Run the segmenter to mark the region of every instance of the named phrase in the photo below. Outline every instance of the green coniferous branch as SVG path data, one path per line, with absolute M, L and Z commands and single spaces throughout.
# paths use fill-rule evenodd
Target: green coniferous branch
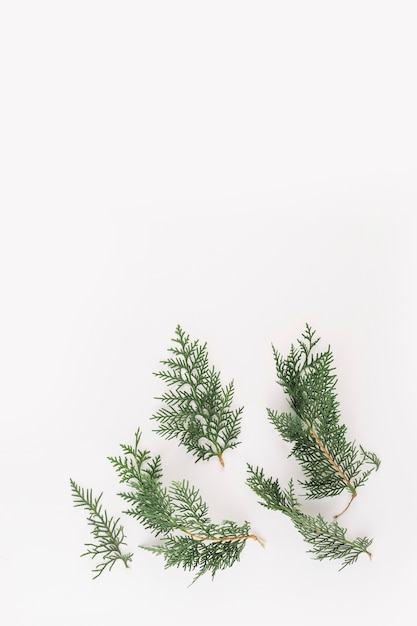
M 248 539 L 254 539 L 263 545 L 262 541 L 250 532 L 249 523 L 240 525 L 228 520 L 216 525 L 210 519 L 207 505 L 203 500 L 198 490 L 186 481 L 174 482 L 168 487 L 163 486 L 161 460 L 159 456 L 152 457 L 149 451 L 139 449 L 141 433 L 139 428 L 136 433 L 134 446 L 122 445 L 123 456 L 109 458 L 117 472 L 121 483 L 126 483 L 130 489 L 119 494 L 130 506 L 125 512 L 140 522 L 156 536 L 161 536 L 161 541 L 159 545 L 143 548 L 154 553 L 163 555 L 166 568 L 173 566 L 181 567 L 187 570 L 197 570 L 194 581 L 206 572 L 211 572 L 212 577 L 221 569 L 229 567 L 239 560 L 242 551 Z
M 90 555 L 92 558 L 99 557 L 102 561 L 93 569 L 94 579 L 101 575 L 107 567 L 110 571 L 118 560 L 121 560 L 127 568 L 129 563 L 132 559 L 133 554 L 121 552 L 121 546 L 126 545 L 124 540 L 125 536 L 123 528 L 119 523 L 119 519 L 115 519 L 109 516 L 102 506 L 101 501 L 102 493 L 97 498 L 93 497 L 92 490 L 82 488 L 71 479 L 70 480 L 72 495 L 75 507 L 83 507 L 88 513 L 87 521 L 91 527 L 91 531 L 96 543 L 86 543 L 87 551 L 80 556 Z
M 342 528 L 337 521 L 327 522 L 320 514 L 315 517 L 305 514 L 300 510 L 300 506 L 295 494 L 293 480 L 290 480 L 288 489 L 282 489 L 278 481 L 271 478 L 266 478 L 262 469 L 248 465 L 249 476 L 247 483 L 251 488 L 261 499 L 260 504 L 271 510 L 276 510 L 280 511 L 289 517 L 306 542 L 310 544 L 311 548 L 308 552 L 312 553 L 317 560 L 329 559 L 342 559 L 341 569 L 355 562 L 363 552 L 371 559 L 372 556 L 368 549 L 372 543 L 371 539 L 359 537 L 352 541 L 346 538 L 346 529 Z
M 379 467 L 380 461 L 374 453 L 365 451 L 363 447 L 347 440 L 346 435 L 346 426 L 339 423 L 340 411 L 336 393 L 337 378 L 333 364 L 333 355 L 329 346 L 325 352 L 319 353 L 313 351 L 319 341 L 311 327 L 307 324 L 301 339 L 297 341 L 298 346 L 292 345 L 288 356 L 285 358 L 273 347 L 278 382 L 288 397 L 293 412 L 280 413 L 267 408 L 269 418 L 284 440 L 293 444 L 292 454 L 300 463 L 307 479 L 303 484 L 308 498 L 320 498 L 337 495 L 346 489 L 351 497 L 346 507 L 336 518 L 346 511 L 357 494 L 357 489 L 365 483 L 371 473 Z
M 207 348 L 207 344 L 201 345 L 198 340 L 192 341 L 178 324 L 169 352 L 173 355 L 161 362 L 167 368 L 154 374 L 165 381 L 169 389 L 159 398 L 164 404 L 152 418 L 160 422 L 156 432 L 168 439 L 176 438 L 199 460 L 207 460 L 216 455 L 223 466 L 223 454 L 225 450 L 234 448 L 238 445 L 243 407 L 232 410 L 234 391 L 233 381 L 223 388 L 220 379 L 220 372 L 209 366 Z

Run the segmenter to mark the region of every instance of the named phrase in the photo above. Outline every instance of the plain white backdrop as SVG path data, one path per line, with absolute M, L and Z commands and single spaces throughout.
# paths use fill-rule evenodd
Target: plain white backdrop
M 415 575 L 415 319 L 417 124 L 415 2 L 197 2 L 56 2 L 22 2 L 2 1 L 0 8 L 1 323 L 0 552 L 1 622 L 10 626 L 113 624 L 279 624 L 375 624 L 386 618 L 404 624 L 413 622 Z M 332 344 L 339 377 L 339 397 L 349 436 L 381 456 L 382 465 L 341 520 L 350 535 L 374 537 L 372 563 L 365 558 L 339 573 L 337 563 L 312 561 L 300 536 L 284 517 L 261 508 L 245 483 L 246 462 L 263 465 L 267 473 L 285 479 L 298 471 L 286 448 L 266 419 L 265 406 L 286 408 L 285 400 L 275 381 L 271 342 L 285 352 L 308 322 L 317 329 L 325 345 Z M 213 519 L 248 520 L 267 545 L 247 544 L 239 564 L 211 579 L 204 577 L 191 587 L 192 573 L 164 568 L 162 559 L 135 547 L 153 541 L 144 529 L 124 517 L 129 546 L 136 554 L 130 570 L 120 567 L 92 582 L 90 560 L 78 558 L 89 536 L 83 513 L 71 506 L 69 477 L 104 494 L 103 501 L 117 516 L 124 509 L 107 455 L 118 453 L 118 443 L 130 441 L 137 426 L 142 426 L 144 444 L 163 457 L 167 480 L 189 478 L 208 501 Z M 221 370 L 224 382 L 234 378 L 236 405 L 244 405 L 242 445 L 225 455 L 225 470 L 215 461 L 196 465 L 183 450 L 153 434 L 149 418 L 157 409 L 161 383 L 153 377 L 178 322 L 194 337 L 208 342 L 212 362 Z M 330 516 L 345 504 L 342 496 L 332 501 L 308 503 L 308 510 Z

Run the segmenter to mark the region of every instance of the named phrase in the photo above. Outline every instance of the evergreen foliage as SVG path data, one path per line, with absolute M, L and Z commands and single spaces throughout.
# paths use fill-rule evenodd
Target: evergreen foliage
M 340 411 L 336 393 L 337 380 L 330 346 L 324 353 L 315 350 L 319 340 L 309 325 L 296 345 L 292 345 L 288 356 L 284 357 L 273 347 L 277 378 L 289 400 L 291 411 L 281 413 L 267 408 L 269 419 L 285 441 L 292 444 L 291 454 L 300 462 L 306 480 L 300 481 L 307 498 L 321 498 L 338 495 L 347 489 L 351 496 L 343 514 L 357 495 L 357 490 L 380 465 L 379 457 L 346 438 L 346 426 L 340 423 Z M 248 539 L 264 543 L 255 535 L 250 533 L 249 523 L 238 524 L 230 519 L 217 524 L 210 519 L 208 507 L 197 489 L 185 480 L 164 486 L 161 458 L 140 447 L 141 431 L 137 429 L 133 445 L 121 445 L 122 455 L 109 458 L 126 490 L 119 494 L 129 507 L 123 512 L 137 520 L 158 539 L 157 545 L 141 546 L 146 550 L 164 556 L 165 568 L 176 567 L 195 572 L 193 582 L 208 571 L 212 576 L 238 561 Z M 219 372 L 209 365 L 206 345 L 190 339 L 178 325 L 169 358 L 162 362 L 166 369 L 154 374 L 166 382 L 168 389 L 159 399 L 164 404 L 152 418 L 160 423 L 156 431 L 167 439 L 176 438 L 198 461 L 217 456 L 223 466 L 223 452 L 238 445 L 242 408 L 232 409 L 234 391 L 233 382 L 222 388 Z M 249 465 L 247 483 L 260 499 L 260 503 L 268 509 L 280 511 L 288 517 L 310 547 L 309 551 L 317 559 L 342 560 L 341 569 L 355 562 L 362 553 L 371 557 L 369 550 L 372 540 L 361 536 L 351 541 L 337 521 L 328 522 L 321 515 L 313 516 L 304 513 L 296 496 L 293 479 L 285 490 L 276 479 L 266 477 L 262 468 Z M 120 520 L 109 516 L 101 504 L 102 493 L 97 497 L 70 480 L 75 507 L 83 507 L 88 513 L 88 523 L 95 541 L 87 544 L 86 554 L 99 561 L 93 571 L 95 579 L 106 569 L 111 570 L 118 559 L 127 567 L 133 555 L 122 551 L 125 537 Z
M 86 490 L 78 485 L 71 478 L 70 482 L 73 500 L 75 507 L 83 507 L 88 513 L 87 520 L 96 543 L 86 543 L 87 551 L 80 556 L 90 555 L 92 558 L 99 557 L 101 560 L 93 570 L 94 575 L 94 579 L 101 575 L 107 567 L 110 571 L 119 559 L 128 567 L 133 555 L 129 553 L 124 553 L 120 550 L 122 545 L 126 545 L 124 540 L 125 538 L 123 527 L 119 524 L 119 519 L 115 519 L 109 516 L 102 506 L 101 501 L 102 493 L 95 499 L 90 488 Z
M 220 379 L 220 372 L 209 366 L 207 344 L 201 344 L 198 340 L 192 341 L 178 324 L 169 352 L 172 356 L 160 362 L 167 368 L 154 374 L 167 383 L 168 390 L 159 398 L 164 404 L 152 418 L 160 422 L 156 432 L 168 439 L 177 438 L 181 444 L 199 460 L 207 460 L 216 455 L 223 466 L 223 451 L 236 447 L 240 433 L 242 407 L 232 411 L 234 391 L 233 381 L 223 388 Z
M 118 474 L 120 481 L 128 486 L 129 490 L 119 494 L 130 507 L 124 512 L 136 519 L 156 536 L 160 536 L 162 541 L 157 545 L 143 548 L 157 554 L 163 555 L 166 568 L 173 566 L 196 572 L 193 582 L 206 572 L 210 572 L 213 578 L 217 571 L 229 567 L 238 561 L 248 538 L 260 541 L 255 535 L 251 535 L 248 522 L 240 525 L 228 520 L 216 525 L 210 519 L 207 505 L 203 500 L 198 490 L 186 481 L 174 482 L 168 487 L 163 486 L 161 460 L 159 456 L 152 457 L 149 451 L 139 449 L 141 433 L 139 428 L 135 435 L 135 445 L 121 445 L 124 455 L 117 457 L 109 457 Z
M 292 412 L 281 413 L 268 409 L 269 418 L 284 440 L 293 444 L 291 453 L 299 462 L 307 479 L 301 482 L 307 498 L 320 498 L 337 495 L 346 489 L 351 493 L 350 501 L 342 512 L 346 511 L 357 493 L 357 488 L 365 483 L 370 474 L 379 467 L 380 461 L 376 455 L 347 440 L 345 425 L 339 423 L 340 412 L 335 389 L 337 381 L 333 364 L 333 357 L 330 347 L 323 353 L 313 351 L 319 340 L 308 324 L 300 340 L 291 347 L 289 355 L 285 358 L 273 348 L 278 381 L 288 397 Z M 362 552 L 371 557 L 369 550 L 372 541 L 366 537 L 359 537 L 352 541 L 346 538 L 346 529 L 342 528 L 337 521 L 327 522 L 320 514 L 314 517 L 303 513 L 295 493 L 293 480 L 289 481 L 288 489 L 283 489 L 277 480 L 265 477 L 263 468 L 249 466 L 247 483 L 260 499 L 260 503 L 268 509 L 280 511 L 291 519 L 296 528 L 311 547 L 310 551 L 317 560 L 330 559 L 342 559 L 341 569 L 355 562 Z
M 289 517 L 306 542 L 310 544 L 311 548 L 308 552 L 312 553 L 317 560 L 329 559 L 342 559 L 341 569 L 355 562 L 362 552 L 371 558 L 371 554 L 368 549 L 373 541 L 365 537 L 358 537 L 353 541 L 346 539 L 346 529 L 342 528 L 337 521 L 327 522 L 320 514 L 314 517 L 303 513 L 300 509 L 300 505 L 295 495 L 293 480 L 290 480 L 288 489 L 282 489 L 278 481 L 271 478 L 266 478 L 262 469 L 248 465 L 249 476 L 247 483 L 256 494 L 261 498 L 260 503 L 268 509 L 280 511 Z
M 267 409 L 269 419 L 285 441 L 293 444 L 291 453 L 299 462 L 306 477 L 303 483 L 307 498 L 320 498 L 337 495 L 346 489 L 352 496 L 343 514 L 357 494 L 357 489 L 365 483 L 371 473 L 379 467 L 380 461 L 374 453 L 365 451 L 363 447 L 347 440 L 346 433 L 346 426 L 339 423 L 340 411 L 336 393 L 337 378 L 333 364 L 333 355 L 329 346 L 325 352 L 316 352 L 315 348 L 319 341 L 314 330 L 307 324 L 301 339 L 297 339 L 297 345 L 292 345 L 288 356 L 284 357 L 273 347 L 277 378 L 288 398 L 292 412 L 279 413 L 271 409 Z

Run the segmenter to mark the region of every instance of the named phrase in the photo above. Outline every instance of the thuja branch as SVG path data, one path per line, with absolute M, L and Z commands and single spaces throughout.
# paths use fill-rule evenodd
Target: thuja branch
M 228 520 L 216 525 L 210 520 L 207 504 L 203 500 L 198 490 L 186 481 L 173 482 L 167 487 L 162 484 L 163 473 L 160 456 L 152 457 L 149 451 L 139 448 L 141 433 L 139 429 L 135 435 L 135 445 L 122 445 L 123 455 L 118 457 L 111 457 L 110 460 L 118 473 L 120 481 L 128 486 L 129 490 L 119 494 L 130 507 L 124 512 L 139 521 L 156 536 L 160 536 L 161 541 L 158 545 L 143 548 L 154 553 L 163 555 L 166 567 L 174 566 L 196 571 L 195 580 L 207 571 L 214 577 L 218 570 L 229 567 L 239 560 L 242 551 L 248 539 L 256 540 L 262 545 L 263 541 L 251 533 L 248 521 L 241 525 Z
M 277 381 L 287 395 L 292 412 L 279 413 L 271 409 L 267 410 L 271 422 L 285 440 L 293 444 L 291 453 L 300 463 L 307 479 L 303 483 L 308 498 L 320 498 L 337 495 L 346 490 L 350 493 L 350 500 L 342 512 L 335 516 L 336 518 L 346 511 L 357 494 L 357 489 L 365 483 L 371 473 L 379 468 L 380 462 L 376 455 L 347 440 L 346 433 L 346 426 L 340 423 L 340 410 L 336 392 L 337 378 L 333 364 L 333 355 L 330 348 L 321 353 L 315 350 L 319 340 L 310 326 L 306 324 L 306 329 L 296 345 L 292 345 L 288 356 L 284 357 L 273 347 L 277 377 Z
M 266 478 L 262 469 L 248 465 L 249 476 L 247 482 L 253 491 L 261 498 L 260 503 L 268 509 L 279 511 L 288 516 L 305 541 L 312 547 L 309 551 L 317 560 L 330 559 L 342 559 L 341 569 L 355 562 L 362 553 L 371 558 L 371 554 L 368 549 L 373 541 L 365 537 L 359 537 L 352 541 L 346 538 L 346 529 L 342 528 L 336 521 L 328 522 L 320 515 L 314 517 L 303 513 L 295 494 L 293 481 L 291 480 L 287 489 L 282 489 L 278 481 L 271 478 Z
M 206 460 L 214 456 L 218 458 L 220 463 L 224 467 L 223 452 L 237 446 L 240 433 L 241 414 L 244 408 L 232 409 L 234 390 L 233 380 L 223 388 L 220 379 L 220 372 L 209 366 L 207 344 L 200 344 L 198 340 L 191 341 L 189 337 L 180 326 L 177 326 L 171 346 L 168 350 L 171 356 L 161 362 L 165 369 L 154 374 L 163 380 L 169 388 L 159 399 L 164 404 L 153 417 L 159 424 L 156 432 L 168 439 L 176 438 L 190 452 L 199 460 Z
M 88 513 L 87 521 L 90 526 L 95 542 L 85 544 L 87 551 L 80 556 L 90 555 L 93 559 L 98 556 L 101 560 L 96 566 L 93 571 L 94 575 L 94 579 L 101 575 L 106 568 L 111 569 L 118 560 L 122 561 L 127 568 L 131 560 L 133 555 L 129 553 L 123 553 L 120 546 L 125 545 L 125 537 L 123 527 L 119 524 L 119 519 L 115 519 L 109 516 L 102 506 L 101 501 L 102 493 L 96 499 L 92 493 L 91 489 L 85 489 L 76 484 L 71 478 L 70 482 L 74 506 L 84 508 Z

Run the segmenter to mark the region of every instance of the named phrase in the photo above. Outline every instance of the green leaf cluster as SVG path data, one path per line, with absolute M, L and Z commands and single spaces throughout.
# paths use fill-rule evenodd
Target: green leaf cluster
M 218 457 L 223 466 L 223 452 L 237 446 L 241 428 L 241 415 L 243 407 L 233 410 L 232 406 L 234 393 L 233 381 L 222 388 L 220 374 L 214 367 L 210 368 L 206 343 L 202 344 L 197 340 L 191 341 L 189 335 L 178 325 L 169 351 L 171 356 L 161 362 L 165 369 L 154 374 L 167 384 L 168 390 L 158 399 L 164 403 L 152 418 L 159 423 L 156 432 L 167 439 L 177 438 L 182 445 L 199 460 L 207 460 L 214 456 Z
M 328 523 L 320 514 L 315 517 L 303 513 L 295 495 L 293 479 L 286 490 L 281 487 L 278 480 L 265 477 L 263 469 L 249 465 L 247 483 L 261 499 L 259 503 L 272 510 L 278 510 L 288 516 L 303 537 L 311 546 L 310 552 L 318 559 L 342 559 L 342 568 L 355 562 L 361 553 L 371 556 L 368 549 L 373 541 L 365 537 L 351 541 L 346 538 L 346 531 L 335 520 L 346 511 L 357 494 L 357 488 L 365 483 L 371 473 L 379 467 L 380 461 L 376 455 L 348 440 L 346 436 L 347 427 L 339 422 L 341 414 L 336 392 L 337 378 L 333 364 L 333 356 L 330 347 L 322 353 L 314 350 L 319 341 L 311 327 L 306 324 L 306 329 L 297 343 L 292 345 L 288 356 L 284 357 L 273 347 L 277 380 L 287 396 L 292 411 L 280 413 L 267 408 L 268 418 L 284 440 L 292 444 L 291 454 L 298 460 L 306 479 L 300 482 L 307 499 L 317 499 L 337 495 L 346 490 L 350 493 L 350 500 L 344 510 L 334 517 L 334 521 Z
M 292 444 L 292 454 L 300 464 L 306 477 L 302 483 L 306 497 L 315 499 L 338 495 L 345 489 L 355 498 L 357 492 L 357 488 L 364 484 L 371 473 L 379 467 L 380 461 L 376 455 L 347 440 L 345 425 L 340 423 L 340 408 L 336 392 L 337 378 L 333 364 L 334 359 L 330 346 L 323 352 L 313 351 L 319 341 L 314 330 L 307 324 L 306 329 L 297 343 L 292 345 L 288 356 L 284 357 L 273 347 L 277 379 L 288 398 L 292 412 L 279 413 L 271 409 L 267 409 L 269 419 L 284 440 Z
M 346 538 L 346 529 L 341 527 L 337 521 L 328 522 L 321 515 L 313 516 L 303 513 L 298 500 L 295 495 L 294 484 L 293 480 L 290 481 L 287 489 L 282 489 L 278 481 L 270 477 L 266 479 L 263 469 L 248 465 L 249 476 L 247 483 L 256 494 L 261 498 L 260 503 L 268 509 L 280 511 L 290 518 L 292 522 L 304 539 L 312 547 L 309 551 L 317 560 L 330 559 L 342 559 L 341 569 L 355 562 L 360 554 L 364 553 L 371 557 L 369 550 L 372 540 L 365 537 L 359 537 L 352 541 Z
M 160 540 L 160 544 L 144 548 L 164 557 L 166 567 L 176 566 L 196 571 L 195 580 L 207 571 L 214 577 L 218 570 L 229 567 L 238 560 L 247 540 L 251 538 L 261 542 L 255 535 L 251 535 L 248 522 L 241 525 L 229 520 L 216 524 L 211 521 L 207 507 L 198 490 L 186 481 L 174 482 L 166 488 L 162 481 L 162 467 L 160 455 L 153 457 L 149 451 L 140 448 L 141 431 L 137 429 L 134 445 L 121 445 L 123 455 L 109 458 L 126 490 L 120 494 L 129 507 L 124 513 L 136 519 Z M 167 383 L 168 391 L 159 398 L 164 404 L 153 418 L 159 422 L 158 433 L 169 439 L 176 438 L 199 460 L 206 460 L 216 455 L 222 464 L 224 451 L 238 446 L 242 408 L 232 409 L 234 390 L 233 381 L 222 388 L 219 372 L 209 366 L 207 346 L 191 340 L 181 327 L 177 326 L 173 344 L 169 350 L 172 356 L 162 363 L 168 368 L 155 374 Z M 88 554 L 94 557 L 101 553 L 104 562 L 94 571 L 98 576 L 107 567 L 112 568 L 116 560 L 130 561 L 132 555 L 124 555 L 119 548 L 125 538 L 122 527 L 102 509 L 99 503 L 101 496 L 95 500 L 89 490 L 85 492 L 71 481 L 75 505 L 87 508 L 90 514 L 89 520 L 98 544 L 89 544 Z
M 83 507 L 88 513 L 87 523 L 91 526 L 91 532 L 95 540 L 95 543 L 86 543 L 87 551 L 80 556 L 90 555 L 93 559 L 98 557 L 99 561 L 93 571 L 94 575 L 93 578 L 100 576 L 107 567 L 110 571 L 116 562 L 120 560 L 128 567 L 133 555 L 129 553 L 122 552 L 121 546 L 126 545 L 124 540 L 125 538 L 123 527 L 119 522 L 120 520 L 109 516 L 101 503 L 102 493 L 96 499 L 92 493 L 92 489 L 85 489 L 80 486 L 71 479 L 70 482 L 73 499 L 75 507 Z
M 291 444 L 291 452 L 302 468 L 304 479 L 299 481 L 306 499 L 319 499 L 348 492 L 351 498 L 342 513 L 346 511 L 357 494 L 357 490 L 380 465 L 379 457 L 348 439 L 346 426 L 340 422 L 341 414 L 336 392 L 337 379 L 330 347 L 322 353 L 316 349 L 319 340 L 310 326 L 306 325 L 306 329 L 285 358 L 273 347 L 277 381 L 288 398 L 290 410 L 282 413 L 267 408 L 269 420 L 284 440 Z M 208 571 L 213 579 L 217 572 L 231 566 L 238 561 L 248 539 L 264 543 L 252 533 L 248 521 L 241 524 L 228 520 L 218 523 L 211 521 L 208 508 L 198 489 L 185 480 L 164 484 L 161 458 L 140 447 L 141 432 L 138 428 L 133 445 L 122 444 L 120 456 L 108 457 L 125 489 L 120 494 L 127 507 L 123 513 L 135 519 L 159 541 L 154 545 L 141 547 L 164 558 L 166 568 L 176 567 L 195 572 L 193 582 Z M 239 440 L 242 408 L 232 409 L 234 391 L 233 382 L 222 388 L 219 372 L 209 365 L 207 346 L 191 340 L 181 327 L 177 326 L 169 358 L 162 362 L 166 369 L 154 374 L 167 384 L 168 390 L 158 399 L 164 404 L 152 418 L 158 422 L 157 433 L 168 439 L 177 439 L 198 461 L 217 456 L 223 466 L 223 451 L 237 447 Z M 288 517 L 310 547 L 309 551 L 317 560 L 341 560 L 341 569 L 355 562 L 362 553 L 371 556 L 369 549 L 372 541 L 366 537 L 347 538 L 347 532 L 336 520 L 341 513 L 328 523 L 321 514 L 314 516 L 304 513 L 295 492 L 293 480 L 283 489 L 277 479 L 266 477 L 262 468 L 249 465 L 247 483 L 266 508 L 281 512 Z M 71 490 L 75 506 L 86 509 L 94 541 L 86 545 L 88 555 L 97 560 L 94 579 L 121 560 L 127 568 L 133 554 L 122 551 L 125 535 L 119 518 L 110 517 L 101 504 L 102 493 L 98 498 L 71 480 Z
M 211 521 L 207 505 L 197 489 L 187 481 L 173 482 L 169 487 L 163 486 L 161 460 L 159 456 L 152 457 L 150 452 L 139 448 L 141 433 L 139 428 L 135 435 L 135 442 L 134 446 L 122 445 L 123 456 L 109 458 L 117 472 L 121 483 L 125 483 L 130 489 L 119 494 L 130 507 L 123 512 L 136 519 L 156 536 L 162 536 L 159 545 L 144 548 L 156 554 L 163 555 L 166 568 L 173 566 L 197 572 L 194 581 L 207 571 L 214 577 L 217 571 L 229 567 L 238 561 L 248 538 L 257 539 L 254 535 L 250 535 L 250 528 L 247 522 L 240 526 L 229 519 L 217 525 Z

